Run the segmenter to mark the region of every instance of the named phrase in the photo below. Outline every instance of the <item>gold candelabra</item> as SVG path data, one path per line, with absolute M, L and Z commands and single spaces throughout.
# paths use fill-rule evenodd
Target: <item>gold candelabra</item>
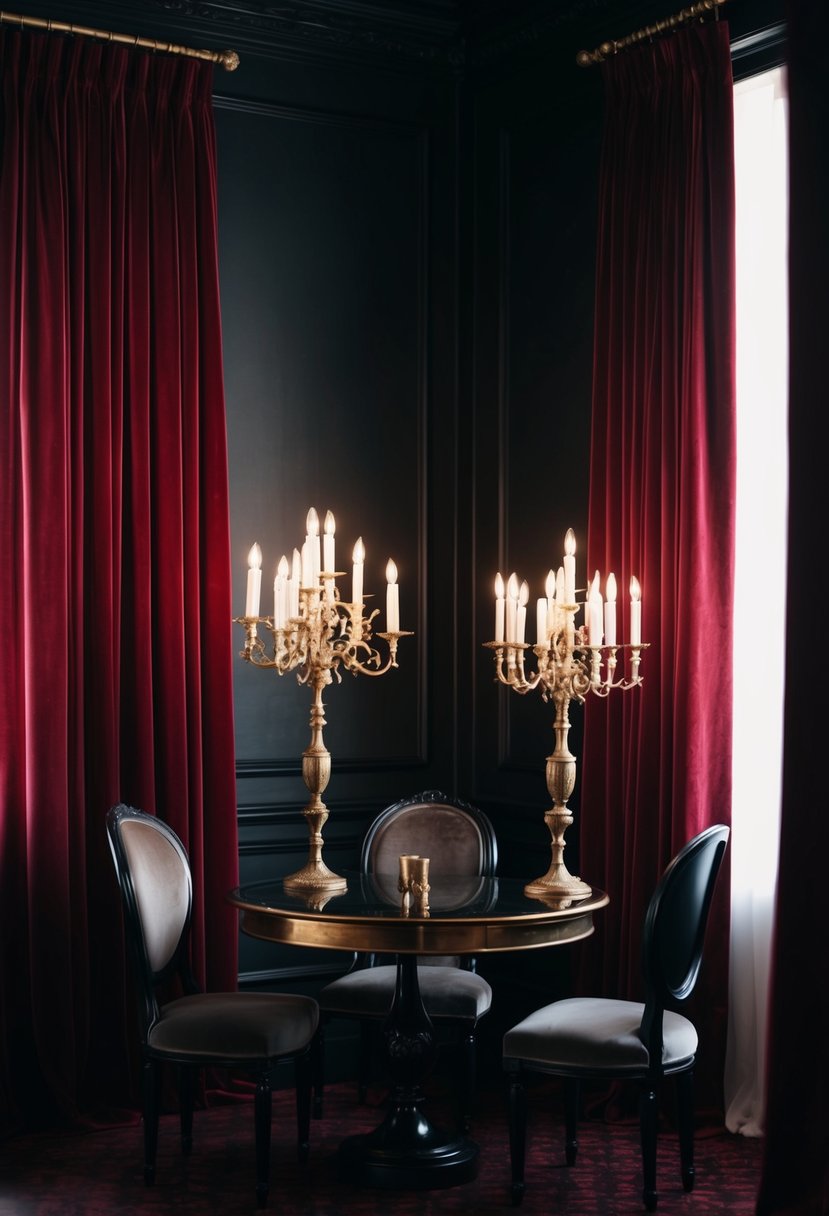
M 330 556 L 330 569 L 320 570 L 317 515 L 313 508 L 308 512 L 308 532 L 301 556 L 295 549 L 291 578 L 286 557 L 281 558 L 274 586 L 275 607 L 274 616 L 259 616 L 259 587 L 261 580 L 261 550 L 254 544 L 249 557 L 248 593 L 245 616 L 233 619 L 245 629 L 245 646 L 240 656 L 257 667 L 273 669 L 281 676 L 295 670 L 298 682 L 310 686 L 313 697 L 310 714 L 311 740 L 302 757 L 302 776 L 311 797 L 303 812 L 309 828 L 309 853 L 306 865 L 283 880 L 284 889 L 302 894 L 345 891 L 347 880 L 333 873 L 322 860 L 322 829 L 330 814 L 321 797 L 331 777 L 331 756 L 323 740 L 324 717 L 323 689 L 334 681 L 341 682 L 341 667 L 352 673 L 378 677 L 397 666 L 398 640 L 413 633 L 399 629 L 397 571 L 393 561 L 387 565 L 387 631 L 373 633 L 372 624 L 380 609 L 366 613 L 362 593 L 364 550 L 361 538 L 354 547 L 352 602 L 342 601 L 335 581 L 345 573 L 333 570 L 333 515 L 326 516 L 326 565 Z M 269 654 L 258 634 L 263 625 L 273 644 Z M 372 640 L 383 639 L 389 648 L 385 662 Z
M 584 703 L 588 692 L 606 698 L 612 690 L 639 687 L 641 654 L 648 644 L 641 642 L 641 609 L 639 581 L 631 579 L 630 643 L 622 644 L 616 642 L 616 576 L 608 575 L 604 606 L 599 588 L 599 576 L 597 571 L 585 601 L 586 624 L 576 628 L 574 619 L 581 606 L 576 601 L 574 582 L 575 537 L 570 529 L 565 540 L 566 557 L 556 576 L 551 569 L 547 581 L 547 596 L 537 601 L 537 643 L 532 647 L 524 641 L 528 588 L 511 575 L 506 598 L 500 573 L 496 579 L 496 640 L 483 644 L 494 652 L 497 681 L 523 695 L 539 687 L 544 701 L 553 701 L 555 746 L 546 763 L 546 783 L 553 805 L 543 816 L 551 835 L 551 864 L 545 875 L 528 883 L 524 889 L 527 896 L 554 900 L 557 906 L 567 907 L 573 900 L 591 895 L 592 888 L 579 877 L 570 874 L 563 860 L 565 831 L 574 821 L 567 804 L 576 783 L 576 758 L 568 748 L 570 702 Z M 538 663 L 534 674 L 526 674 L 525 653 L 533 648 Z M 628 653 L 629 675 L 618 674 L 619 652 Z

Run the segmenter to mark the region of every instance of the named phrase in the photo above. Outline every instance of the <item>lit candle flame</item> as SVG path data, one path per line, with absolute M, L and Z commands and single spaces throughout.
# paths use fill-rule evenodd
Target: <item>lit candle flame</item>
M 392 584 L 396 583 L 398 575 L 397 567 L 395 563 L 392 559 L 389 559 L 386 568 L 386 578 L 388 583 Z
M 494 585 L 495 595 L 498 599 L 504 598 L 505 591 L 503 578 L 500 572 L 496 576 Z
M 335 533 L 335 520 L 332 512 L 328 510 L 325 517 L 324 531 L 327 536 L 333 536 Z
M 306 528 L 309 536 L 319 536 L 319 519 L 315 508 L 311 507 L 308 512 L 306 520 Z
M 260 545 L 258 543 L 254 543 L 249 552 L 248 559 L 248 564 L 250 569 L 260 569 L 262 565 L 262 553 Z
M 352 559 L 354 563 L 362 564 L 365 559 L 365 550 L 362 537 L 359 537 L 354 546 L 353 550 Z

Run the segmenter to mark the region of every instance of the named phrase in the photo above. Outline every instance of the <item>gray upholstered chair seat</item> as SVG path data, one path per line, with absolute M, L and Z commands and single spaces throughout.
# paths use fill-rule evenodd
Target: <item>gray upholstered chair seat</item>
M 561 1068 L 569 1072 L 582 1069 L 586 1072 L 643 1073 L 649 1068 L 648 1052 L 639 1034 L 644 1008 L 642 1003 L 598 998 L 575 998 L 558 1001 L 536 1011 L 506 1033 L 503 1045 L 504 1060 L 511 1058 L 549 1069 Z M 696 1029 L 684 1016 L 665 1010 L 663 1024 L 662 1066 L 667 1071 L 693 1062 L 698 1044 Z
M 419 986 L 426 1011 L 433 1020 L 444 1018 L 476 1021 L 489 1010 L 493 998 L 489 983 L 477 974 L 450 966 L 418 966 Z M 389 1012 L 395 988 L 396 965 L 382 965 L 356 970 L 334 981 L 323 989 L 319 995 L 320 1006 L 325 1013 L 357 1017 L 384 1016 Z
M 316 1001 L 300 995 L 232 992 L 228 993 L 201 993 L 180 998 L 163 1006 L 159 1020 L 151 1027 L 147 1039 L 148 1046 L 155 1051 L 195 1057 L 231 1056 L 237 1059 L 261 1060 L 295 1053 L 304 1049 L 317 1030 L 318 1008 Z

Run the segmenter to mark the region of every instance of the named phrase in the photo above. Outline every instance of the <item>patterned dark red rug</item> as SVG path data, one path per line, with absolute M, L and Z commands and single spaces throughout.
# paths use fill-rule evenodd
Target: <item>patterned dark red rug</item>
M 457 1188 L 413 1193 L 355 1188 L 337 1180 L 336 1147 L 346 1135 L 371 1130 L 381 1116 L 384 1098 L 378 1090 L 366 1106 L 357 1106 L 353 1086 L 337 1085 L 326 1092 L 325 1117 L 312 1123 L 311 1160 L 305 1168 L 296 1165 L 293 1093 L 283 1091 L 274 1095 L 273 1149 L 269 1209 L 276 1216 L 332 1216 L 343 1212 L 364 1216 L 518 1212 L 533 1216 L 637 1216 L 641 1213 L 638 1127 L 632 1122 L 609 1124 L 591 1119 L 580 1126 L 580 1155 L 574 1168 L 564 1166 L 561 1110 L 555 1094 L 540 1091 L 532 1095 L 525 1198 L 521 1209 L 511 1208 L 504 1094 L 499 1090 L 481 1095 L 474 1136 L 481 1148 L 478 1179 Z M 146 1189 L 141 1174 L 142 1137 L 140 1125 L 80 1135 L 58 1134 L 19 1137 L 0 1145 L 0 1216 L 251 1216 L 255 1212 L 253 1124 L 251 1103 L 243 1102 L 196 1111 L 192 1156 L 180 1156 L 177 1117 L 164 1115 L 161 1122 L 156 1185 Z M 658 1170 L 659 1212 L 666 1216 L 753 1216 L 760 1161 L 760 1143 L 723 1132 L 700 1134 L 696 1146 L 697 1184 L 692 1194 L 682 1192 L 675 1135 L 660 1134 Z M 449 1110 L 438 1095 L 428 1109 L 434 1120 L 450 1127 Z

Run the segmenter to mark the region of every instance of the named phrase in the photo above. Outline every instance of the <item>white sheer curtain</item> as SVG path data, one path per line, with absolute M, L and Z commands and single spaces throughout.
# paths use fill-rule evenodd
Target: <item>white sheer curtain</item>
M 725 1079 L 726 1126 L 747 1136 L 761 1136 L 765 1082 L 764 1067 L 770 951 L 778 852 L 783 708 L 787 481 L 787 148 L 785 80 L 782 68 L 739 82 L 735 87 L 737 330 L 737 518 L 734 627 L 734 742 L 731 856 L 732 888 L 728 1036 Z

